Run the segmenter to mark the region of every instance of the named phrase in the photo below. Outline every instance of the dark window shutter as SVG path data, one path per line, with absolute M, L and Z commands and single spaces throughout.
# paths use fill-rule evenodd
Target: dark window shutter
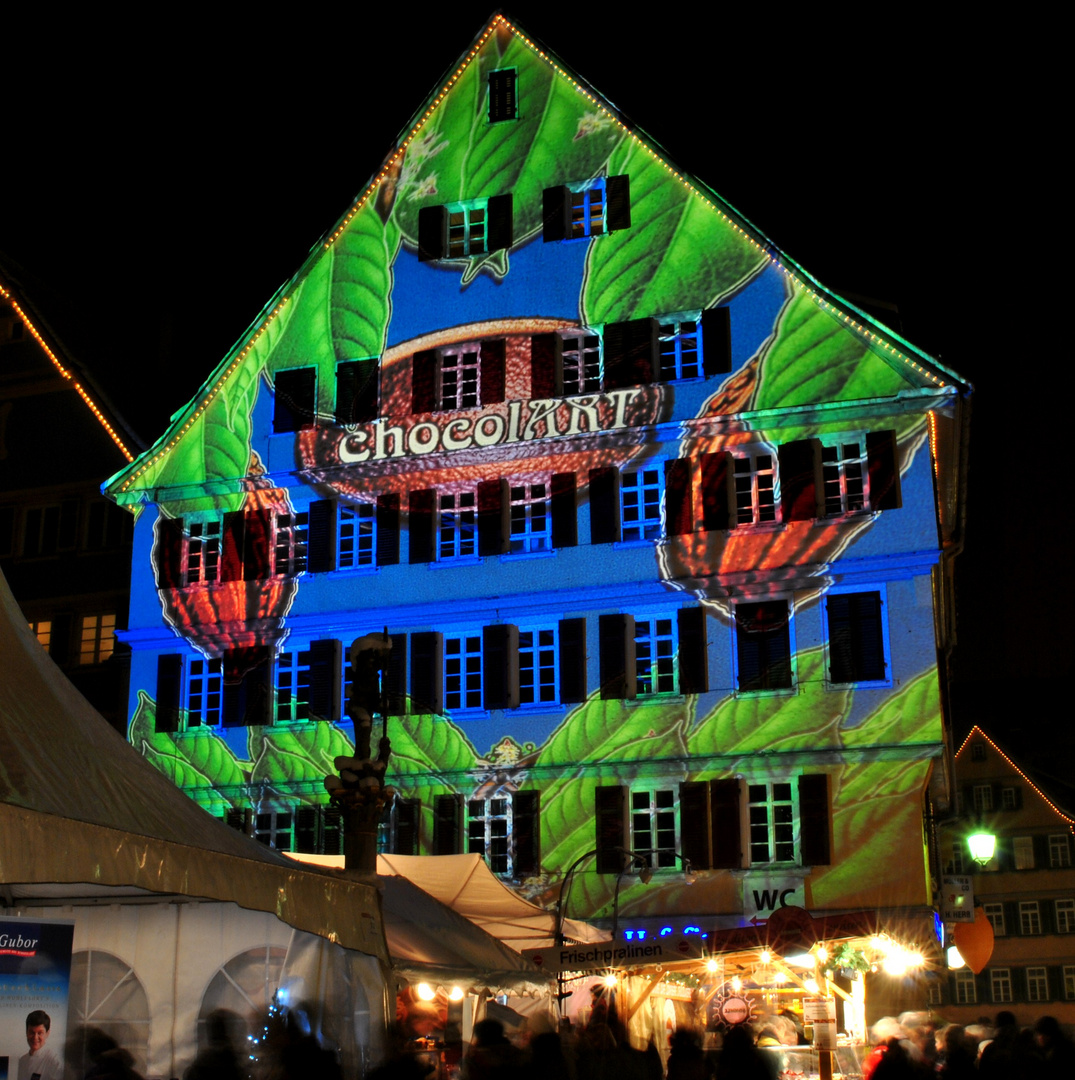
M 418 632 L 411 635 L 411 693 L 412 713 L 425 714 L 443 714 L 443 635 L 438 632 Z
M 249 808 L 229 808 L 225 814 L 225 823 L 231 828 L 248 835 L 250 834 L 250 812 Z
M 517 879 L 537 875 L 540 871 L 540 845 L 539 792 L 534 790 L 516 791 L 513 801 L 514 875 Z
M 711 865 L 709 827 L 709 813 L 708 798 L 709 786 L 707 782 L 685 782 L 680 784 L 679 793 L 679 808 L 681 828 L 681 852 L 684 858 L 690 862 L 692 869 L 699 870 L 709 869 Z
M 245 545 L 246 514 L 241 510 L 224 514 L 222 524 L 222 554 L 220 570 L 220 581 L 226 582 L 243 580 L 243 564 Z
M 379 363 L 375 357 L 361 360 L 342 362 L 336 366 L 336 400 L 335 419 L 337 424 L 348 425 L 372 421 L 378 416 L 379 380 Z
M 694 517 L 692 496 L 691 463 L 689 458 L 678 458 L 664 462 L 665 488 L 665 533 L 669 536 L 693 533 Z
M 698 694 L 708 692 L 708 681 L 706 621 L 705 609 L 701 606 L 680 608 L 677 613 L 678 627 L 678 659 L 680 692 L 684 694 Z
M 738 682 L 740 691 L 788 688 L 792 686 L 788 603 L 782 600 L 757 603 L 737 604 L 735 611 Z
M 506 342 L 504 338 L 484 340 L 480 343 L 479 377 L 480 381 L 479 398 L 482 408 L 505 400 L 506 356 Z
M 398 564 L 400 555 L 400 513 L 401 499 L 398 493 L 378 495 L 376 513 L 376 565 L 381 566 Z
M 531 399 L 537 400 L 557 397 L 562 394 L 562 340 L 558 334 L 549 333 L 531 336 Z
M 480 556 L 489 556 L 502 554 L 510 551 L 510 498 L 507 480 L 500 479 L 479 482 L 477 489 L 478 519 L 478 551 Z
M 340 717 L 342 646 L 340 640 L 324 639 L 310 642 L 310 697 L 309 708 L 311 719 L 330 721 L 337 721 Z
M 511 192 L 490 198 L 487 205 L 488 251 L 493 251 L 510 248 L 513 242 L 513 198 Z
M 566 188 L 561 186 L 543 189 L 543 242 L 563 241 L 567 235 L 567 219 L 568 193 Z
M 885 679 L 881 601 L 879 592 L 829 595 L 826 601 L 829 643 L 830 680 L 835 683 L 847 683 L 859 681 Z
M 308 569 L 315 573 L 332 571 L 336 569 L 336 523 L 337 507 L 335 501 L 326 499 L 311 502 L 309 510 L 308 551 Z
M 436 392 L 438 357 L 435 350 L 425 350 L 417 353 L 412 357 L 412 413 L 416 414 L 433 412 L 437 409 Z
M 443 206 L 431 206 L 418 209 L 418 261 L 434 261 L 444 257 L 447 231 L 447 208 Z
M 559 654 L 560 700 L 565 704 L 585 702 L 587 696 L 586 622 L 584 618 L 571 618 L 559 621 Z
M 70 612 L 54 612 L 52 618 L 52 631 L 49 649 L 49 654 L 57 665 L 62 667 L 68 663 L 72 656 L 72 629 L 75 616 Z M 74 655 L 77 659 L 80 651 L 80 643 L 75 646 Z
M 276 372 L 274 379 L 274 412 L 273 429 L 274 433 L 295 432 L 312 425 L 316 416 L 316 368 L 304 367 Z
M 451 793 L 437 796 L 435 802 L 434 837 L 433 841 L 434 855 L 450 855 L 460 853 L 460 843 L 462 828 L 463 798 L 460 794 Z
M 634 624 L 634 616 L 621 614 L 607 614 L 599 616 L 600 656 L 600 695 L 602 699 L 633 699 L 636 695 Z
M 867 448 L 870 510 L 883 510 L 896 509 L 902 506 L 901 485 L 898 464 L 898 452 L 895 430 L 867 433 L 866 440 Z
M 167 518 L 159 516 L 156 525 L 157 538 L 156 558 L 157 584 L 159 588 L 181 588 L 184 583 L 184 555 L 183 518 Z
M 799 777 L 799 805 L 801 829 L 801 861 L 803 865 L 828 865 L 831 861 L 829 783 L 828 774 L 805 774 Z
M 628 174 L 608 177 L 606 181 L 606 225 L 609 232 L 630 227 L 631 221 L 630 188 L 630 179 Z
M 816 440 L 800 440 L 779 446 L 778 452 L 782 513 L 784 522 L 796 520 L 813 520 L 817 515 L 817 463 L 819 459 Z
M 407 635 L 403 633 L 390 634 L 392 645 L 383 676 L 383 686 L 385 695 L 387 716 L 406 716 L 407 707 L 406 684 L 407 660 Z
M 700 481 L 702 504 L 702 528 L 710 532 L 730 528 L 730 487 L 732 472 L 731 455 L 725 452 L 703 454 L 700 461 L 701 469 Z
M 603 337 L 604 353 L 604 378 L 606 390 L 650 384 L 654 382 L 659 327 L 655 319 L 644 318 L 623 322 L 605 324 Z
M 409 492 L 409 520 L 408 524 L 409 542 L 409 564 L 434 562 L 435 518 L 435 489 L 423 489 Z
M 183 657 L 178 654 L 159 655 L 157 666 L 157 692 L 155 722 L 155 731 L 160 732 L 175 732 L 179 730 L 182 683 Z
M 737 869 L 742 866 L 741 805 L 740 780 L 733 778 L 710 781 L 710 822 L 713 856 L 712 865 L 714 869 Z
M 620 539 L 619 472 L 613 466 L 589 470 L 590 522 L 591 544 L 616 542 Z
M 573 547 L 577 545 L 577 493 L 576 474 L 571 472 L 553 474 L 552 478 L 550 507 L 552 518 L 552 547 L 557 548 Z
M 595 789 L 595 846 L 597 850 L 595 868 L 598 873 L 618 873 L 625 867 L 622 850 L 625 846 L 625 818 L 626 788 L 619 786 L 600 786 Z
M 225 651 L 223 658 L 223 721 L 226 726 L 263 726 L 270 723 L 270 710 L 272 699 L 272 667 L 268 646 L 247 646 Z
M 488 76 L 488 118 L 490 122 L 497 122 L 517 119 L 517 71 L 512 68 L 492 70 Z
M 418 855 L 418 845 L 420 814 L 420 801 L 416 799 L 402 799 L 397 796 L 395 802 L 396 823 L 395 838 L 395 849 L 393 853 L 407 855 Z
M 273 528 L 273 512 L 268 509 L 246 511 L 244 525 L 243 578 L 248 581 L 264 580 L 272 576 L 272 561 L 274 541 Z
M 1044 835 L 1034 835 L 1032 838 L 1034 866 L 1037 869 L 1049 868 L 1048 836 Z M 1000 803 L 994 803 L 995 809 Z M 1047 906 L 1043 904 L 1042 907 Z
M 482 633 L 482 663 L 483 707 L 487 709 L 509 709 L 519 707 L 519 674 L 518 661 L 519 635 L 517 626 L 506 624 L 497 624 L 484 627 Z
M 296 810 L 295 825 L 295 837 L 296 851 L 300 853 L 319 854 L 319 849 L 317 833 L 318 817 L 318 807 L 302 806 Z
M 731 334 L 730 327 L 730 310 L 727 306 L 707 309 L 702 312 L 702 343 L 704 372 L 707 378 L 730 373 L 732 369 Z

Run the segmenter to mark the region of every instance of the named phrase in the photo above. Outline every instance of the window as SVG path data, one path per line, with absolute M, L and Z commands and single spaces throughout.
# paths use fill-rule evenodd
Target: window
M 221 544 L 221 519 L 190 523 L 186 563 L 186 582 L 189 585 L 214 583 L 219 580 Z
M 487 250 L 487 211 L 485 202 L 476 205 L 460 206 L 455 209 L 449 208 L 448 217 L 448 234 L 447 257 L 454 258 L 484 254 Z
M 976 762 L 982 762 L 986 760 L 987 754 L 986 747 L 984 743 L 979 742 L 972 745 L 972 760 Z
M 565 185 L 544 189 L 542 198 L 543 242 L 569 241 L 591 238 L 630 227 L 630 182 L 628 174 L 589 179 Z
M 829 593 L 825 603 L 828 625 L 828 643 L 829 675 L 832 683 L 840 684 L 884 681 L 886 676 L 882 599 L 879 591 L 857 593 Z
M 960 841 L 953 844 L 952 851 L 951 872 L 954 874 L 961 874 L 965 873 L 965 867 L 966 863 L 964 843 Z
M 793 682 L 789 605 L 784 599 L 757 603 L 737 604 L 735 610 L 736 658 L 739 691 L 744 692 L 792 688 Z
M 595 335 L 579 332 L 562 337 L 562 348 L 563 393 L 567 396 L 599 392 L 602 387 L 600 338 Z
M 556 626 L 532 629 L 519 629 L 519 662 L 520 704 L 553 703 L 559 701 L 558 686 L 558 647 Z
M 867 484 L 868 473 L 863 440 L 844 436 L 832 444 L 821 443 L 821 464 L 824 516 L 831 517 L 862 511 L 866 508 L 868 499 Z
M 186 712 L 186 728 L 220 726 L 222 719 L 222 660 L 199 658 L 189 660 L 183 706 Z
M 307 563 L 309 532 L 309 512 L 287 514 L 283 513 L 275 513 L 275 532 L 274 561 L 275 575 L 291 577 L 304 573 L 307 568 Z
M 510 841 L 512 830 L 512 801 L 506 794 L 486 799 L 472 799 L 468 801 L 467 814 L 467 853 L 476 853 L 483 856 L 494 874 L 511 876 L 512 872 Z
M 927 1003 L 931 1005 L 942 1005 L 942 992 L 940 983 L 934 975 L 927 984 Z
M 635 621 L 636 693 L 638 697 L 675 693 L 677 684 L 676 673 L 677 643 L 676 638 L 677 621 L 670 616 Z
M 86 616 L 82 617 L 79 663 L 83 665 L 102 663 L 111 657 L 114 645 L 114 633 L 116 625 L 116 617 L 113 613 L 104 615 Z
M 1075 899 L 1057 899 L 1055 903 L 1056 928 L 1058 933 L 1075 933 Z
M 567 236 L 572 239 L 601 235 L 605 232 L 605 217 L 606 191 L 604 178 L 600 178 L 588 185 L 568 194 L 568 208 L 569 220 Z
M 274 433 L 296 432 L 313 425 L 316 419 L 316 367 L 304 367 L 294 369 L 277 371 L 274 377 L 274 406 L 273 429 Z
M 307 806 L 299 807 L 295 815 L 295 851 L 303 853 L 338 856 L 344 854 L 343 839 L 343 818 L 340 808 L 334 804 L 318 806 Z
M 67 499 L 56 505 L 33 507 L 25 511 L 22 554 L 27 557 L 46 556 L 53 555 L 60 551 L 71 550 L 76 546 L 78 511 L 78 499 Z
M 510 549 L 512 553 L 534 552 L 550 550 L 552 546 L 552 518 L 550 503 L 550 483 L 546 480 L 540 482 L 515 484 L 510 487 Z
M 491 123 L 517 119 L 517 94 L 516 90 L 517 74 L 516 69 L 497 69 L 488 74 L 488 118 Z
M 662 509 L 664 490 L 664 470 L 659 466 L 621 474 L 621 534 L 624 541 L 658 539 L 662 533 Z
M 353 505 L 339 504 L 337 520 L 337 560 L 339 569 L 350 569 L 375 565 L 376 549 L 376 516 L 374 504 L 360 503 Z
M 52 624 L 51 620 L 37 620 L 28 623 L 29 628 L 47 653 L 50 651 L 51 638 L 52 634 Z
M 1037 935 L 1041 933 L 1041 925 L 1038 901 L 1024 901 L 1019 903 L 1020 933 L 1024 935 Z
M 1004 908 L 1003 903 L 984 903 L 983 907 L 986 917 L 991 925 L 996 936 L 1005 936 L 1006 932 Z
M 254 815 L 254 837 L 262 844 L 281 851 L 290 852 L 294 850 L 293 845 L 294 814 L 290 811 L 273 811 L 259 812 Z
M 1033 837 L 1014 837 L 1013 842 L 1013 862 L 1015 870 L 1026 870 L 1033 869 L 1035 865 Z
M 790 862 L 795 860 L 794 826 L 795 814 L 792 783 L 779 783 L 748 784 L 749 841 L 751 866 L 776 862 Z
M 1071 867 L 1071 858 L 1069 842 L 1067 834 L 1053 834 L 1048 837 L 1049 855 L 1049 864 L 1051 868 Z
M 676 792 L 671 789 L 632 790 L 630 795 L 631 803 L 631 848 L 646 858 L 650 867 L 655 869 L 667 867 L 675 868 L 678 863 Z
M 275 673 L 275 719 L 277 723 L 291 723 L 310 719 L 311 669 L 311 657 L 308 651 L 283 652 L 278 656 Z
M 703 363 L 700 345 L 699 322 L 700 316 L 694 312 L 691 318 L 673 318 L 661 324 L 659 330 L 659 349 L 660 381 L 669 381 L 700 377 L 703 373 Z
M 1013 1000 L 1012 995 L 1012 988 L 1010 968 L 993 968 L 989 973 L 992 999 L 993 1003 L 1009 1003 Z
M 414 414 L 472 409 L 502 402 L 505 398 L 506 358 L 506 339 L 491 338 L 482 341 L 463 343 L 440 349 L 418 351 L 412 359 L 412 410 Z
M 438 561 L 477 555 L 477 517 L 476 494 L 473 490 L 456 493 L 440 494 L 438 501 L 439 508 L 437 554 Z
M 1064 996 L 1065 1000 L 1075 1000 L 1075 965 L 1064 965 L 1062 969 Z
M 444 705 L 448 711 L 482 707 L 482 638 L 480 634 L 444 638 Z
M 1001 789 L 1001 808 L 1004 810 L 1013 810 L 1018 808 L 1017 788 L 1011 787 L 1005 787 Z
M 432 261 L 448 258 L 455 259 L 481 257 L 491 252 L 511 247 L 513 236 L 513 196 L 509 193 L 481 200 L 420 208 L 418 215 L 418 256 L 420 261 Z
M 758 453 L 734 457 L 735 525 L 746 525 L 776 522 L 775 485 L 775 463 L 773 453 Z
M 1027 992 L 1027 1001 L 1032 1002 L 1043 1002 L 1049 1000 L 1047 970 L 1044 966 L 1036 966 L 1026 968 Z
M 973 800 L 973 808 L 979 814 L 985 812 L 992 811 L 993 807 L 993 795 L 991 785 L 975 785 L 972 792 Z
M 974 973 L 968 970 L 960 970 L 955 973 L 955 987 L 956 991 L 955 998 L 957 1004 L 977 1004 L 977 993 Z
M 445 350 L 441 352 L 439 408 L 443 410 L 452 410 L 474 408 L 479 405 L 479 352 L 477 346 L 469 346 L 457 350 Z

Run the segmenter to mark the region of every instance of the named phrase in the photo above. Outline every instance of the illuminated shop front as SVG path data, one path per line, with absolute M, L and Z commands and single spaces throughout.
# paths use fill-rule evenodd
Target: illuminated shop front
M 385 685 L 393 799 L 381 825 L 383 849 L 403 854 L 480 853 L 500 878 L 545 907 L 555 903 L 566 868 L 596 848 L 576 872 L 570 915 L 611 921 L 615 898 L 623 925 L 740 926 L 790 904 L 815 914 L 863 909 L 930 919 L 928 806 L 948 800 L 940 656 L 949 641 L 950 554 L 961 516 L 965 382 L 818 284 L 702 183 L 682 173 L 589 86 L 502 16 L 496 16 L 406 129 L 386 163 L 151 449 L 108 483 L 106 493 L 136 513 L 129 740 L 201 805 L 279 849 L 339 855 L 342 827 L 321 782 L 338 755 L 354 755 L 347 645 L 387 627 L 394 649 Z M 624 847 L 643 854 L 652 880 L 621 876 Z

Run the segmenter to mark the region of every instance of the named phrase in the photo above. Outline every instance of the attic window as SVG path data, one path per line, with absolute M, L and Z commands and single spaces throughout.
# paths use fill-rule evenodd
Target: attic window
M 972 745 L 972 761 L 986 761 L 986 748 L 984 744 L 980 743 L 976 743 Z
M 273 429 L 275 433 L 294 432 L 313 425 L 315 417 L 316 391 L 316 369 L 311 367 L 277 371 L 274 381 L 274 410 Z
M 515 69 L 501 69 L 490 72 L 489 77 L 488 116 L 490 123 L 517 119 L 517 102 L 516 87 L 517 73 Z

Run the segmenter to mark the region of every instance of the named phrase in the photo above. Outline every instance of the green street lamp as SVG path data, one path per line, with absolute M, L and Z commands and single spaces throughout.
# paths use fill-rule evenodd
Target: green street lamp
M 996 836 L 990 833 L 981 832 L 968 836 L 967 841 L 971 856 L 980 866 L 985 867 L 994 857 L 996 845 Z

